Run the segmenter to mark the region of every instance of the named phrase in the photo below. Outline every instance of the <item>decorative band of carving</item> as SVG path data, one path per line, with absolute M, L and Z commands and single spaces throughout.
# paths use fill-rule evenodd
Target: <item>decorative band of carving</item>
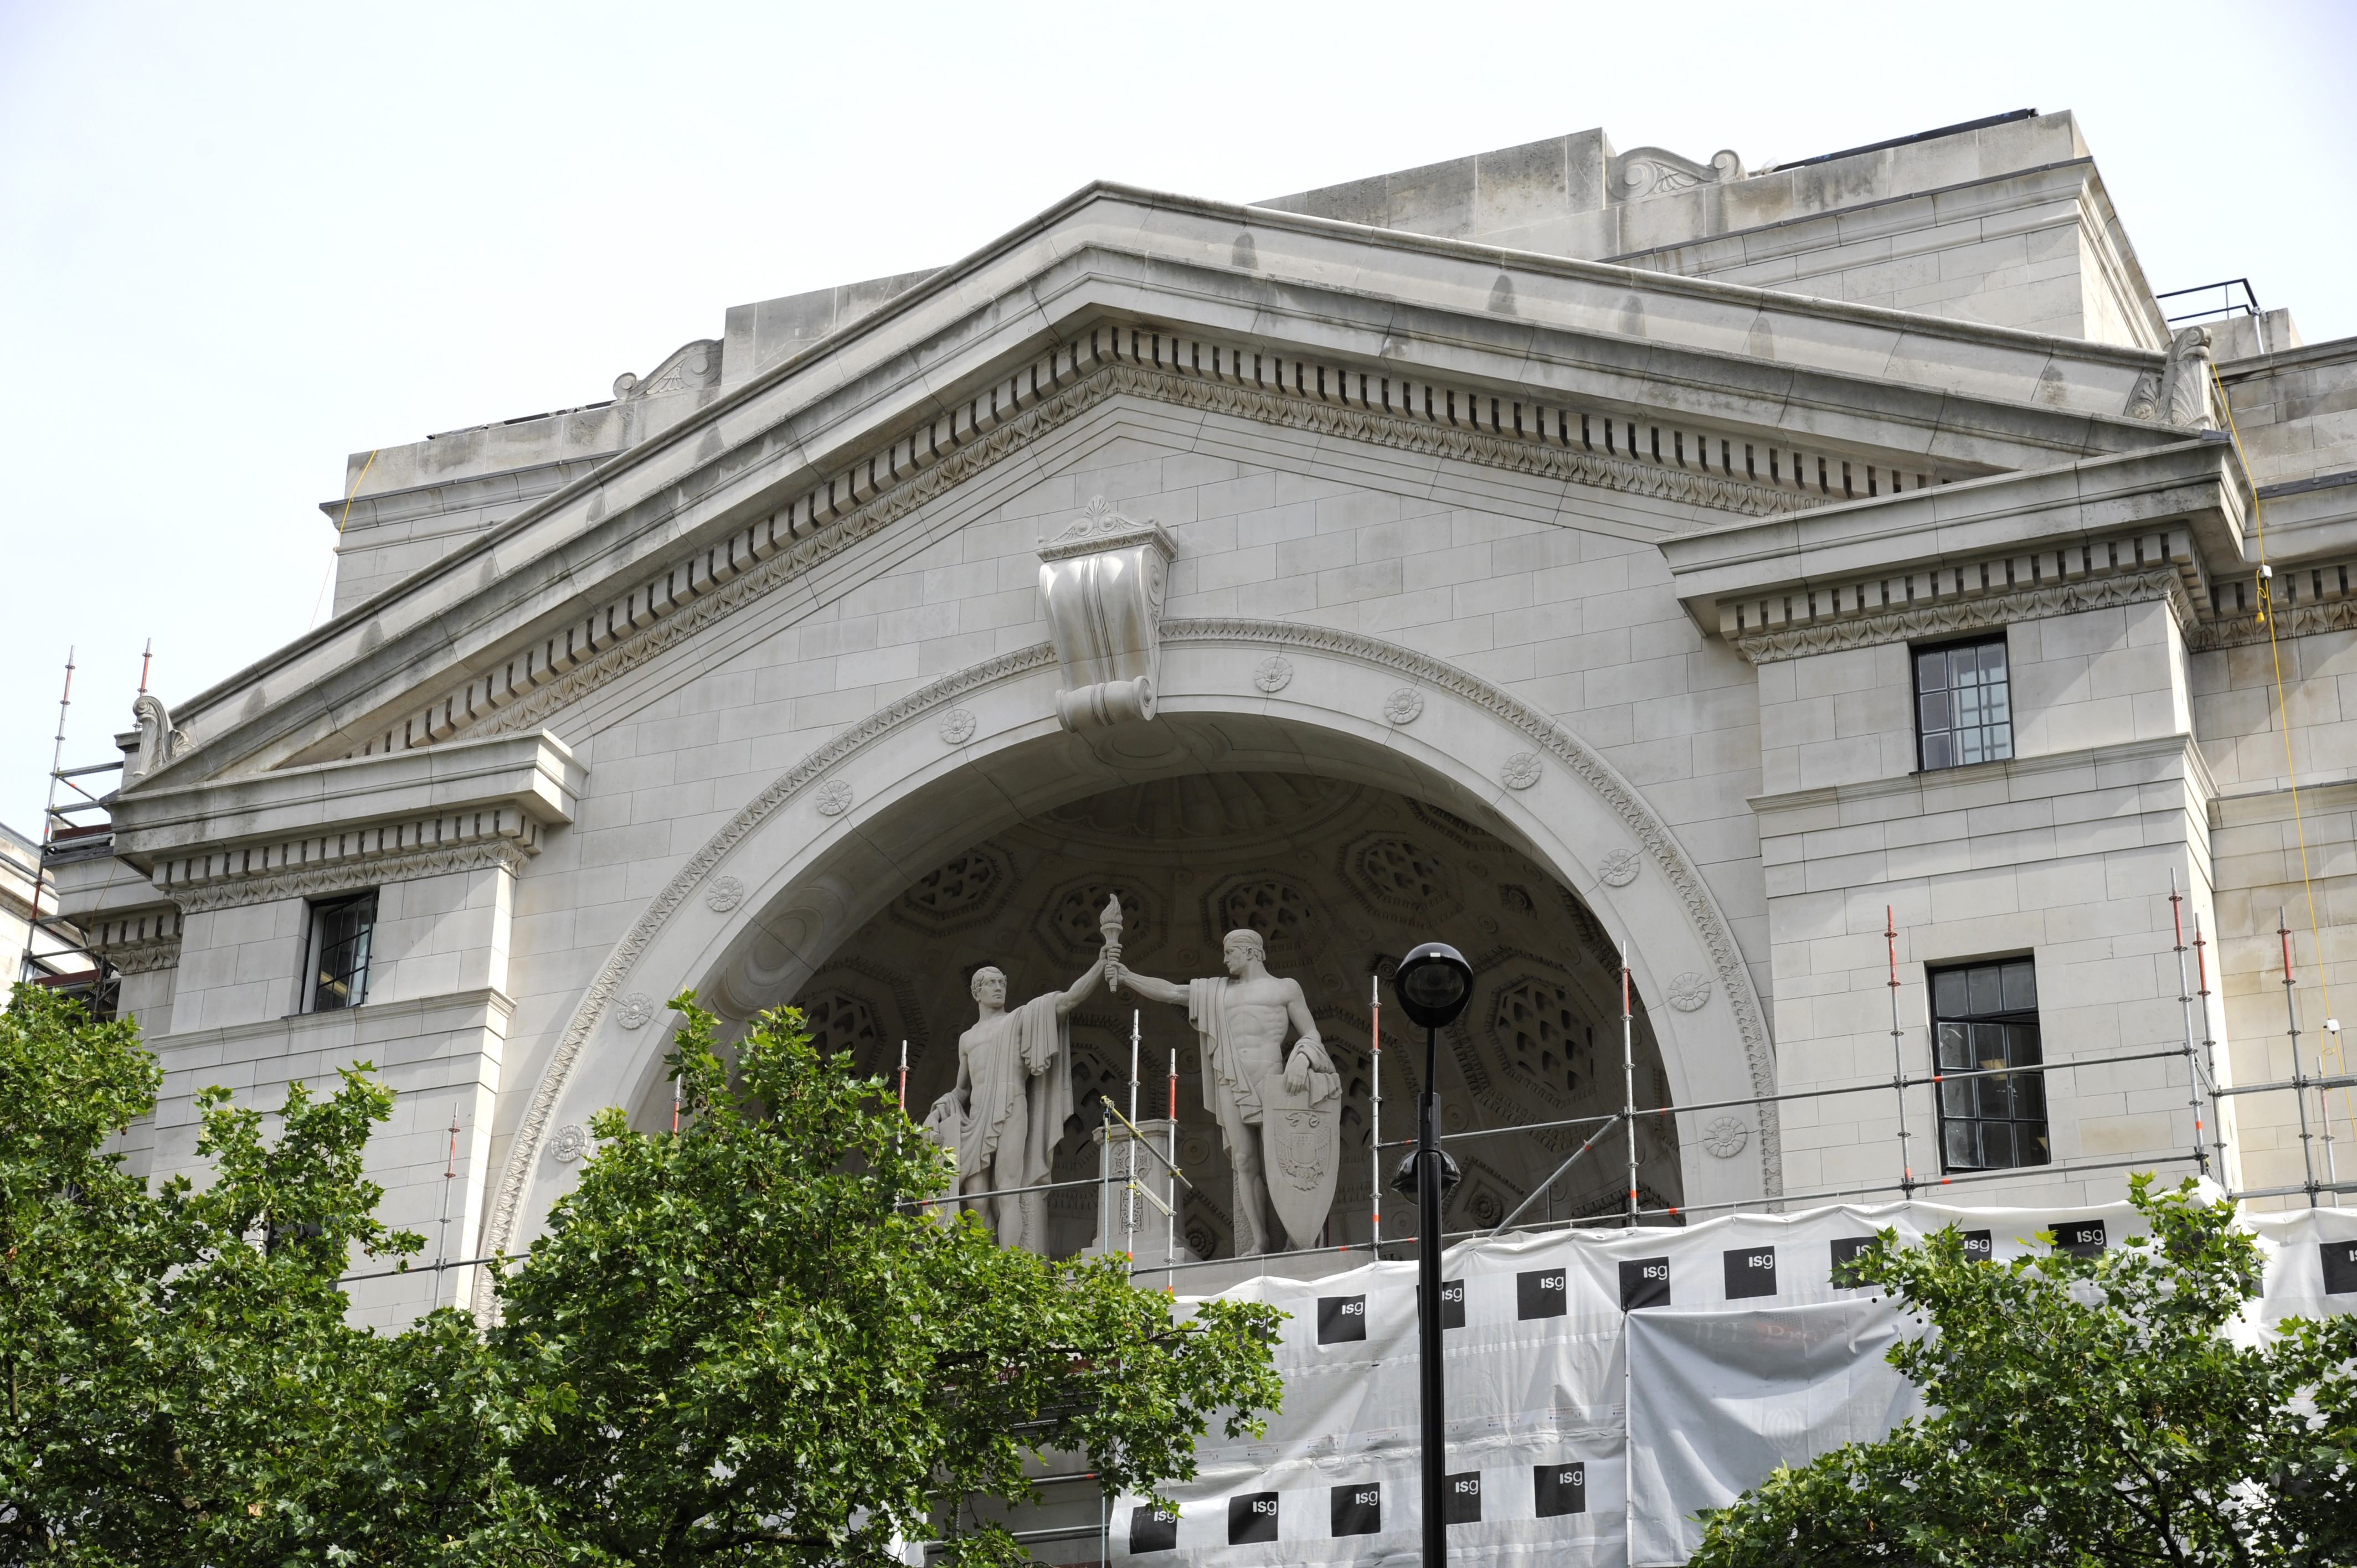
M 732 575 L 699 577 L 691 563 L 679 596 L 632 596 L 605 607 L 604 624 L 622 624 L 619 639 L 522 694 L 497 693 L 488 678 L 427 707 L 423 736 L 440 741 L 463 734 L 500 735 L 539 727 L 556 713 L 667 648 L 806 573 L 1071 421 L 1115 393 L 1526 474 L 1755 517 L 1778 515 L 1845 499 L 1837 489 L 1820 497 L 1727 476 L 1609 455 L 1537 436 L 1482 429 L 1469 411 L 1462 423 L 1440 423 L 1297 391 L 1212 380 L 1135 362 L 1114 361 L 1100 366 L 981 434 L 881 487 L 868 499 L 797 538 L 791 523 L 780 543 L 777 517 L 754 526 L 728 546 Z M 430 723 L 436 710 L 451 715 L 446 725 Z
M 1728 639 L 1737 651 L 1755 665 L 1847 649 L 1906 641 L 2095 609 L 2157 601 L 2167 602 L 2192 647 L 2201 632 L 2194 606 L 2179 572 L 2161 568 L 2080 582 L 1991 593 L 1975 598 L 1891 609 L 1833 622 L 1738 634 Z
M 2274 612 L 2274 636 L 2277 640 L 2322 633 L 2357 629 L 2357 599 L 2344 599 L 2277 609 Z M 2198 627 L 2187 634 L 2188 648 L 2195 651 L 2210 651 L 2266 643 L 2269 639 L 2268 623 L 2255 614 L 2226 618 Z
M 1409 675 L 1426 688 L 1447 692 L 1486 711 L 1565 765 L 1611 809 L 1666 878 L 1708 953 L 1716 979 L 1730 1004 L 1756 1092 L 1774 1092 L 1773 1050 L 1751 977 L 1715 899 L 1661 819 L 1598 755 L 1544 714 L 1458 668 L 1390 642 L 1336 628 L 1241 618 L 1174 620 L 1162 627 L 1165 641 L 1225 642 L 1310 650 Z M 849 756 L 921 716 L 985 686 L 1056 666 L 1053 646 L 1042 643 L 959 671 L 887 705 L 813 752 L 757 795 L 690 858 L 618 942 L 574 1009 L 522 1118 L 484 1231 L 483 1250 L 498 1252 L 511 1244 L 533 1170 L 581 1052 L 633 967 L 700 882 L 746 836 Z M 1760 1156 L 1765 1196 L 1773 1200 L 1781 1191 L 1780 1128 L 1772 1105 L 1761 1106 Z
M 531 858 L 524 846 L 507 837 L 488 837 L 471 843 L 358 854 L 334 862 L 249 874 L 230 874 L 209 880 L 155 885 L 188 914 L 293 897 L 317 897 L 433 875 L 499 865 L 518 874 Z
M 127 975 L 142 973 L 176 967 L 180 961 L 181 940 L 176 935 L 167 939 L 156 939 L 113 946 L 93 945 L 92 950 L 120 973 Z

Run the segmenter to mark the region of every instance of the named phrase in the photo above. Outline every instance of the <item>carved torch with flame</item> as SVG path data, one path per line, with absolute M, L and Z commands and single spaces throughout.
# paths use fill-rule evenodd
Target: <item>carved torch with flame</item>
M 1110 897 L 1100 917 L 1100 928 L 1103 941 L 1103 957 L 1108 965 L 1118 962 L 1121 948 L 1120 940 L 1124 927 L 1123 916 L 1117 895 Z M 1108 982 L 1111 992 L 1117 995 L 1121 988 L 1116 976 Z

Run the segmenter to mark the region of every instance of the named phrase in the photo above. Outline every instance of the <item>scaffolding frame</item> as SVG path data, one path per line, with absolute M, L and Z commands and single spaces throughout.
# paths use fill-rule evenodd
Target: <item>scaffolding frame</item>
M 1720 1211 L 1778 1211 L 1793 1203 L 1918 1195 L 2001 1181 L 2042 1182 L 2133 1169 L 2190 1165 L 2237 1201 L 2306 1195 L 2311 1208 L 2357 1189 L 2338 1176 L 2327 1090 L 2357 1087 L 2357 1073 L 2326 1073 L 2319 1047 L 2313 1074 L 2303 1067 L 2290 932 L 2280 910 L 2278 930 L 2294 1071 L 2288 1079 L 2242 1085 L 2221 1084 L 2216 1069 L 2206 940 L 2196 912 L 2191 942 L 2186 940 L 2184 895 L 2171 869 L 2169 890 L 2182 1029 L 2180 1042 L 2018 1066 L 1953 1069 L 1939 1065 L 1935 1021 L 1926 1012 L 1923 1068 L 1909 1069 L 1902 1018 L 1895 911 L 1886 906 L 1885 937 L 1893 1072 L 1888 1079 L 1680 1104 L 1639 1105 L 1635 1092 L 1632 975 L 1625 942 L 1620 949 L 1623 1100 L 1620 1108 L 1585 1116 L 1442 1133 L 1442 1143 L 1590 1129 L 1584 1142 L 1498 1223 L 1443 1233 L 1441 1242 L 1573 1229 L 1627 1228 Z M 1935 1127 L 1942 1085 L 1990 1078 L 2039 1077 L 2162 1059 L 2185 1063 L 2191 1143 L 2122 1157 L 1917 1175 L 1906 1108 L 1910 1091 L 1929 1088 L 1933 1096 Z M 1644 1206 L 1640 1199 L 1638 1127 L 1642 1120 L 1859 1094 L 1894 1096 L 1896 1178 L 1706 1203 Z M 2242 1188 L 2228 1185 L 2226 1103 L 2243 1096 L 2291 1092 L 2298 1100 L 2305 1179 L 2298 1185 Z M 1131 1276 L 1172 1276 L 1187 1271 L 1361 1252 L 1401 1261 L 1415 1255 L 1421 1238 L 1383 1234 L 1380 1165 L 1384 1150 L 1413 1147 L 1414 1138 L 1381 1139 L 1380 1012 L 1371 1028 L 1372 1102 L 1370 1240 L 1232 1258 L 1131 1263 Z M 1566 1218 L 1525 1219 L 1527 1212 L 1618 1127 L 1626 1130 L 1628 1167 L 1625 1195 L 1600 1210 Z M 2316 1090 L 2319 1133 L 2310 1128 L 2306 1095 Z M 1093 1183 L 1108 1192 L 1119 1181 L 1107 1171 Z M 2321 1175 L 2315 1144 L 2323 1143 Z

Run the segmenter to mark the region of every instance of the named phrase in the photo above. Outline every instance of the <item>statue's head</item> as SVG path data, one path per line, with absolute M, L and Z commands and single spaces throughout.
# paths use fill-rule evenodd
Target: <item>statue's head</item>
M 1265 945 L 1258 931 L 1246 928 L 1231 931 L 1223 940 L 1222 950 L 1226 966 L 1232 976 L 1242 977 L 1250 964 L 1265 960 Z
M 1007 981 L 1004 972 L 995 966 L 985 965 L 974 972 L 970 982 L 970 992 L 977 1003 L 1004 1007 L 1007 993 Z

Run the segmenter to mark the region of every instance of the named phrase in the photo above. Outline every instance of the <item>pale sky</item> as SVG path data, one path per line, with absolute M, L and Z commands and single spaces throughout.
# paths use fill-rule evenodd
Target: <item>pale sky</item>
M 147 5 L 0 2 L 0 389 L 10 678 L 0 688 L 0 821 L 38 832 L 64 656 L 78 650 L 67 762 L 103 761 L 128 718 L 145 639 L 156 640 L 155 690 L 174 704 L 300 635 L 321 616 L 334 531 L 317 503 L 340 496 L 345 456 L 472 424 L 597 401 L 689 338 L 718 335 L 726 306 L 953 261 L 1094 177 L 1243 201 L 1600 125 L 1620 148 L 1656 144 L 1700 159 L 1730 146 L 1756 167 L 2023 107 L 2075 112 L 2154 287 L 2249 276 L 2263 306 L 2289 306 L 2309 343 L 2357 333 L 2357 4 L 1453 5 Z

